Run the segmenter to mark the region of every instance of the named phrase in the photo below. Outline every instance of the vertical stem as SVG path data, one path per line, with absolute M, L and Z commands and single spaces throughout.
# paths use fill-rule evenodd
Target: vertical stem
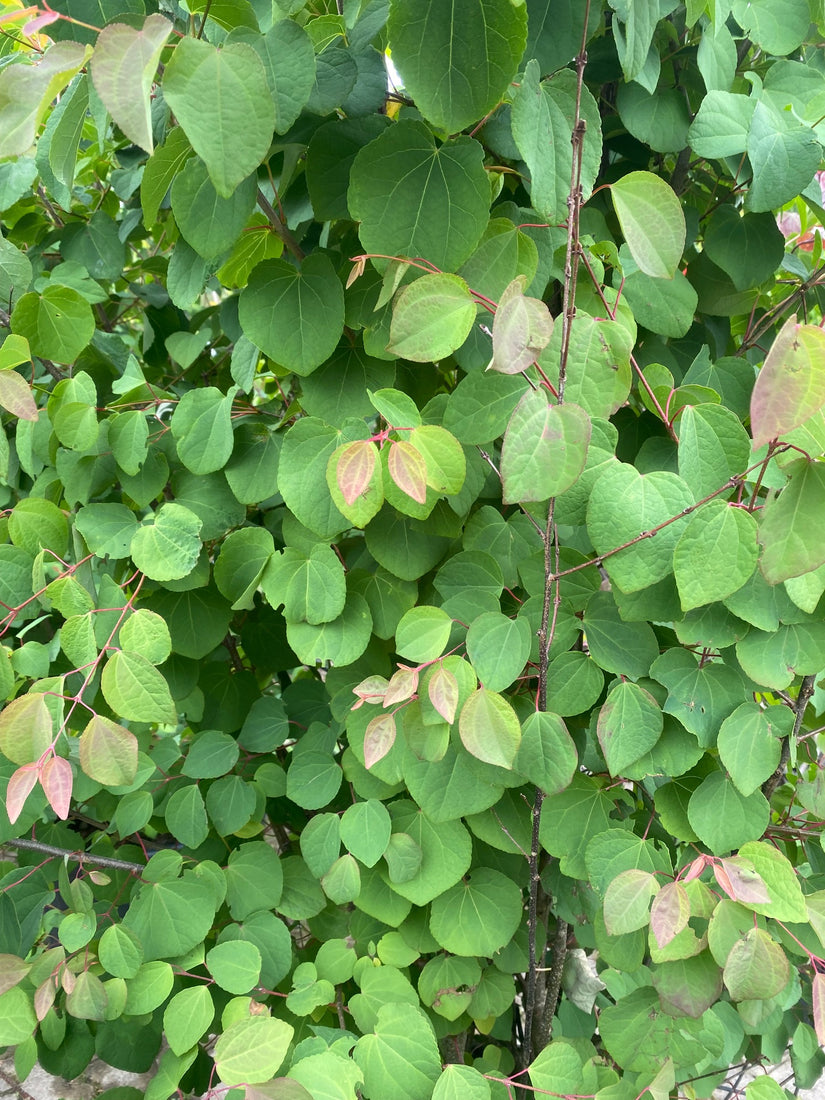
M 560 985 L 564 954 L 555 947 L 549 981 L 539 967 L 537 955 L 537 932 L 540 904 L 544 900 L 540 877 L 540 823 L 544 792 L 537 786 L 532 809 L 532 826 L 529 862 L 530 879 L 528 906 L 528 967 L 524 1007 L 524 1038 L 522 1050 L 523 1067 L 528 1066 L 533 1059 L 534 1045 L 539 1052 L 548 1041 Z M 580 255 L 579 232 L 579 213 L 581 205 L 581 180 L 582 152 L 586 126 L 580 115 L 584 71 L 587 61 L 586 46 L 591 0 L 585 0 L 581 47 L 576 60 L 577 83 L 572 135 L 571 185 L 567 200 L 568 216 L 562 315 L 562 342 L 559 365 L 558 404 L 563 404 L 572 326 L 575 315 L 575 295 Z M 555 522 L 555 497 L 549 500 L 546 528 L 543 534 L 545 583 L 541 623 L 539 631 L 540 650 L 537 710 L 547 710 L 547 678 L 550 647 L 553 639 L 560 601 L 558 549 Z M 563 937 L 566 946 L 567 925 L 559 920 L 556 941 Z

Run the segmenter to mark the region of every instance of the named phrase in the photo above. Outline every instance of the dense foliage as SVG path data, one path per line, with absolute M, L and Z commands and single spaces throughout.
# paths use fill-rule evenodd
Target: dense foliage
M 0 1045 L 12 1047 L 21 1079 L 35 1063 L 70 1079 L 95 1055 L 120 1068 L 147 1071 L 161 1051 L 148 1100 L 195 1094 L 285 1100 L 501 1100 L 538 1093 L 616 1100 L 709 1094 L 737 1066 L 791 1057 L 797 1085 L 810 1086 L 825 1064 L 825 866 L 819 724 L 825 700 L 825 404 L 820 167 L 825 129 L 825 17 L 821 0 L 197 0 L 75 0 L 36 7 L 0 2 L 0 699 L 0 842 Z M 782 1087 L 763 1075 L 747 1088 L 752 1100 L 782 1100 Z

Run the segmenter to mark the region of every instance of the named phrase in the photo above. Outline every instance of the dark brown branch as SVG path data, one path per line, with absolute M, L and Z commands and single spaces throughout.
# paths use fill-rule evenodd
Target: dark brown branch
M 266 216 L 273 230 L 296 259 L 303 260 L 305 254 L 288 228 L 281 219 L 270 202 L 259 187 L 257 194 L 257 204 Z
M 798 737 L 806 709 L 815 689 L 816 675 L 810 675 L 803 677 L 793 709 L 795 714 L 795 719 L 793 731 L 782 739 L 779 765 L 774 772 L 762 785 L 762 794 L 769 800 L 777 789 L 785 780 L 786 768 L 790 757 L 791 745 Z
M 552 1023 L 560 995 L 562 978 L 567 952 L 567 945 L 569 930 L 569 925 L 563 920 L 559 918 L 557 924 L 552 953 L 552 964 L 547 982 L 545 999 L 541 1016 L 536 1028 L 536 1045 L 539 1050 L 543 1049 L 548 1043 L 552 1033 Z

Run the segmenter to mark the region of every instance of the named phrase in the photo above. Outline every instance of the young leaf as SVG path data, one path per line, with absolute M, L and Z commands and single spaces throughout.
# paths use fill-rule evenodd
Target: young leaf
M 79 755 L 80 765 L 84 773 L 96 781 L 108 786 L 128 786 L 134 781 L 138 764 L 138 741 L 133 733 L 105 716 L 95 715 L 90 720 L 79 739 Z
M 369 441 L 357 441 L 338 448 L 330 458 L 330 469 L 334 469 L 336 481 L 346 504 L 351 506 L 356 500 L 368 491 L 378 464 L 378 453 L 376 445 Z
M 41 693 L 30 693 L 21 696 L 6 705 L 0 714 L 0 750 L 7 759 L 18 765 L 22 765 L 36 762 L 51 747 L 53 735 L 53 723 L 52 716 L 46 704 L 46 696 Z
M 687 892 L 681 882 L 675 881 L 664 885 L 654 897 L 650 912 L 650 927 L 659 947 L 664 948 L 686 927 L 691 911 L 690 901 Z
M 754 385 L 750 403 L 751 425 L 754 447 L 760 447 L 801 425 L 825 404 L 825 375 L 820 366 L 825 349 L 825 335 L 818 326 L 799 324 L 794 316 L 787 320 L 775 338 Z
M 427 473 L 426 462 L 420 452 L 410 442 L 403 441 L 391 441 L 389 445 L 388 468 L 390 475 L 397 486 L 415 501 L 422 504 L 426 501 L 427 489 Z
M 452 724 L 455 719 L 459 695 L 458 682 L 454 674 L 439 664 L 433 671 L 428 682 L 428 696 L 436 710 L 447 723 Z
M 32 763 L 20 767 L 13 773 L 8 782 L 5 802 L 6 810 L 10 823 L 14 824 L 23 810 L 27 798 L 39 779 L 37 764 Z
M 591 432 L 590 418 L 582 408 L 575 404 L 551 405 L 543 388 L 527 390 L 512 414 L 505 433 L 501 461 L 503 496 L 505 503 L 545 500 L 564 492 L 576 482 L 585 467 Z
M 365 767 L 369 769 L 386 756 L 395 743 L 396 733 L 396 722 L 393 714 L 383 714 L 372 719 L 366 728 L 364 740 L 364 757 Z
M 650 920 L 650 898 L 659 892 L 660 886 L 652 873 L 636 868 L 623 871 L 609 884 L 604 896 L 604 916 L 605 926 L 610 935 L 620 935 L 647 926 Z
M 50 805 L 58 817 L 63 820 L 67 818 L 70 810 L 73 781 L 73 775 L 71 765 L 65 758 L 54 755 L 47 759 L 40 769 L 39 779 L 44 792 Z

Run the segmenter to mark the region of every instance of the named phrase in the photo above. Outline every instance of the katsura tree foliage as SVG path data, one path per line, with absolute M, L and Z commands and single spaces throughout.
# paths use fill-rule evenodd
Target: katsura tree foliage
M 737 1067 L 777 1063 L 789 1049 L 797 1086 L 811 1086 L 825 1065 L 825 793 L 820 766 L 825 660 L 825 362 L 820 166 L 825 129 L 825 14 L 821 0 L 219 0 L 68 0 L 31 7 L 0 3 L 0 698 L 0 842 L 0 1037 L 23 1080 L 35 1063 L 71 1079 L 95 1056 L 126 1070 L 152 1071 L 148 1100 L 204 1094 L 241 1100 L 492 1100 L 546 1094 L 614 1100 L 709 1095 Z M 748 1086 L 749 1100 L 782 1100 L 782 1087 L 764 1074 Z

